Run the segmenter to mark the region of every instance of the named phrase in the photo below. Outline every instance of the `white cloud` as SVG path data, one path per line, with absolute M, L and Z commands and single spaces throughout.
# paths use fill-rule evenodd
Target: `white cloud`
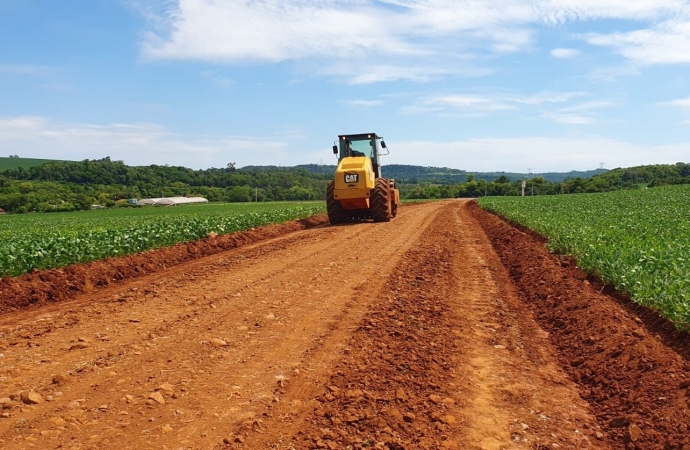
M 0 74 L 3 73 L 15 75 L 30 76 L 44 76 L 49 75 L 55 71 L 55 68 L 51 66 L 38 65 L 24 64 L 0 64 Z
M 516 103 L 531 105 L 539 105 L 560 103 L 564 103 L 579 97 L 585 97 L 588 95 L 586 92 L 577 91 L 573 92 L 543 92 L 535 95 L 521 96 L 511 96 L 507 98 Z
M 449 142 L 414 141 L 398 142 L 388 139 L 387 143 L 397 164 L 419 164 L 427 166 L 452 167 L 472 171 L 506 171 L 525 172 L 527 168 L 532 168 L 533 172 L 584 170 L 597 168 L 600 162 L 605 162 L 607 167 L 627 167 L 646 164 L 673 164 L 680 161 L 687 161 L 690 154 L 690 143 L 670 145 L 646 146 L 596 136 L 576 138 L 556 138 L 538 137 L 498 139 L 491 138 Z
M 230 78 L 220 75 L 215 71 L 210 70 L 206 70 L 199 73 L 204 78 L 210 80 L 214 87 L 224 90 L 229 89 L 234 86 L 235 82 Z
M 613 82 L 617 81 L 622 77 L 636 76 L 640 75 L 640 71 L 638 67 L 628 65 L 630 66 L 610 67 L 600 67 L 596 68 L 589 74 L 589 80 L 596 81 Z
M 347 106 L 358 107 L 370 107 L 379 106 L 383 104 L 383 101 L 379 100 L 346 100 L 341 103 Z
M 576 99 L 589 96 L 586 92 L 576 91 L 572 92 L 544 92 L 532 95 L 520 95 L 501 93 L 490 95 L 466 94 L 454 94 L 432 95 L 419 98 L 416 104 L 403 107 L 399 109 L 399 114 L 429 114 L 446 115 L 454 113 L 459 113 L 466 117 L 478 117 L 506 111 L 519 111 L 537 116 L 560 123 L 574 125 L 582 125 L 595 123 L 595 110 L 616 106 L 616 102 L 608 100 L 601 100 L 573 103 Z
M 427 66 L 409 66 L 390 64 L 389 65 L 371 64 L 361 60 L 359 61 L 341 62 L 335 65 L 317 70 L 318 73 L 339 78 L 347 79 L 349 83 L 357 85 L 402 80 L 421 82 L 426 82 L 438 79 L 449 73 L 446 69 Z
M 434 107 L 414 105 L 410 105 L 408 106 L 404 106 L 398 109 L 398 113 L 402 115 L 414 115 L 434 113 L 442 114 L 445 108 L 439 107 Z
M 23 157 L 50 158 L 70 160 L 98 159 L 108 156 L 116 160 L 123 160 L 130 165 L 170 164 L 195 168 L 224 167 L 228 161 L 236 161 L 238 166 L 263 163 L 284 164 L 290 163 L 290 156 L 286 150 L 289 144 L 282 140 L 250 136 L 195 136 L 175 133 L 160 125 L 144 123 L 102 125 L 63 123 L 39 117 L 16 117 L 0 119 L 0 149 L 5 149 L 6 153 L 18 154 Z
M 589 34 L 586 39 L 590 44 L 612 48 L 626 58 L 636 63 L 644 65 L 667 64 L 690 64 L 690 20 L 687 15 L 681 20 L 674 19 L 663 22 L 648 29 L 643 29 L 630 32 L 620 32 L 608 34 Z
M 584 125 L 591 124 L 595 123 L 595 119 L 590 116 L 570 114 L 566 114 L 557 112 L 551 113 L 546 113 L 541 116 L 555 122 L 570 125 Z
M 500 111 L 516 109 L 515 105 L 511 105 L 501 98 L 476 95 L 464 95 L 452 94 L 454 95 L 434 96 L 423 99 L 422 103 L 431 107 L 437 107 L 450 108 L 458 110 L 489 111 Z
M 686 112 L 690 112 L 690 97 L 686 98 L 680 99 L 662 103 L 659 105 L 665 106 L 669 106 L 681 108 Z M 686 120 L 681 122 L 680 121 L 680 125 L 690 125 L 690 120 Z
M 354 56 L 372 52 L 390 54 L 401 54 L 414 52 L 413 47 L 398 38 L 388 29 L 387 20 L 379 20 L 375 7 L 359 2 L 349 2 L 294 0 L 289 2 L 276 0 L 219 2 L 211 0 L 182 0 L 166 13 L 169 33 L 165 38 L 150 32 L 143 44 L 144 55 L 151 58 L 174 59 L 196 59 L 216 61 L 278 61 L 315 56 Z
M 8 134 L 12 134 L 16 133 L 20 135 L 23 131 L 28 130 L 28 131 L 41 129 L 46 120 L 39 117 L 21 116 L 23 117 L 16 117 L 12 118 L 0 119 L 0 130 Z
M 424 82 L 451 73 L 448 58 L 471 53 L 484 56 L 529 50 L 535 47 L 537 27 L 553 27 L 568 23 L 611 19 L 636 22 L 651 27 L 637 31 L 584 35 L 583 39 L 594 45 L 610 47 L 628 59 L 646 64 L 669 64 L 690 62 L 690 6 L 686 0 L 530 0 L 520 2 L 509 0 L 340 0 L 237 0 L 229 1 L 207 0 L 157 0 L 162 7 L 141 6 L 150 24 L 142 44 L 143 57 L 153 59 L 194 60 L 231 63 L 248 62 L 271 62 L 312 59 L 354 62 L 359 60 L 378 61 L 378 70 L 368 70 L 359 77 L 350 73 L 352 83 L 359 84 L 405 79 Z M 579 50 L 555 47 L 551 54 L 558 58 L 575 57 Z M 429 70 L 429 62 L 436 70 Z M 129 0 L 136 3 L 144 0 Z
M 685 108 L 690 108 L 690 97 L 683 99 L 679 99 L 664 103 L 662 104 L 666 105 L 675 106 Z
M 238 166 L 271 164 L 278 165 L 291 165 L 316 162 L 325 158 L 323 149 L 305 149 L 301 130 L 285 130 L 287 134 L 298 131 L 297 142 L 288 138 L 264 138 L 252 136 L 198 136 L 175 133 L 161 125 L 140 123 L 99 125 L 62 123 L 39 117 L 15 117 L 0 119 L 0 152 L 28 157 L 74 160 L 99 159 L 108 156 L 115 160 L 123 160 L 130 165 L 169 164 L 195 168 L 224 167 L 230 161 L 237 162 Z M 536 172 L 582 170 L 596 168 L 601 161 L 609 167 L 626 167 L 643 164 L 659 164 L 686 161 L 690 152 L 690 144 L 646 146 L 596 136 L 574 138 L 570 137 L 556 138 L 538 137 L 497 139 L 491 138 L 447 142 L 386 140 L 393 156 L 389 162 L 429 166 L 450 167 L 474 171 L 523 171 L 529 166 Z
M 570 125 L 586 125 L 595 123 L 597 114 L 595 110 L 614 107 L 618 103 L 608 100 L 596 100 L 577 104 L 566 107 L 561 107 L 554 110 L 543 113 L 542 117 L 555 121 L 555 122 Z
M 573 58 L 580 55 L 581 53 L 578 49 L 564 48 L 556 48 L 551 50 L 551 55 L 556 58 L 563 59 Z

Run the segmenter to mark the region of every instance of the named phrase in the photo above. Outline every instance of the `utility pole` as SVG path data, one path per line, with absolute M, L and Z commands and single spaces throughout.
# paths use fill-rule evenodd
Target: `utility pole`
M 258 187 L 256 187 L 255 190 L 255 202 L 258 202 Z

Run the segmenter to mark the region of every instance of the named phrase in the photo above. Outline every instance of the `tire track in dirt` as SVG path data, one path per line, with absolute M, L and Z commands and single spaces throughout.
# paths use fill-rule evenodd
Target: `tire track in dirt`
M 494 217 L 481 214 L 472 203 L 453 201 L 404 207 L 390 223 L 365 223 L 305 230 L 201 258 L 111 285 L 69 300 L 0 315 L 0 447 L 10 449 L 39 448 L 90 449 L 124 448 L 359 449 L 519 449 L 592 448 L 683 449 L 688 392 L 687 364 L 624 311 L 609 309 L 610 298 L 590 297 L 591 288 L 565 271 L 541 246 Z
M 520 292 L 522 299 L 533 311 L 540 324 L 549 334 L 549 340 L 557 350 L 561 364 L 568 372 L 571 379 L 578 383 L 581 397 L 589 403 L 599 422 L 617 448 L 644 449 L 690 449 L 690 365 L 682 355 L 667 347 L 653 329 L 646 328 L 643 321 L 621 305 L 618 300 L 607 296 L 592 287 L 584 275 L 578 279 L 569 272 L 567 262 L 549 253 L 541 242 L 511 226 L 501 219 L 471 204 L 472 213 L 483 226 Z
M 328 340 L 331 334 L 346 334 L 367 307 L 368 292 L 378 290 L 402 252 L 412 243 L 442 205 L 429 204 L 402 209 L 396 222 L 320 228 L 209 257 L 70 301 L 3 316 L 0 334 L 6 344 L 1 344 L 0 393 L 4 417 L 0 418 L 0 442 L 4 448 L 62 445 L 71 448 L 161 448 L 175 444 L 195 448 L 208 448 L 221 441 L 245 421 L 252 422 L 273 403 L 275 387 L 303 374 L 317 378 L 341 350 L 341 340 Z M 323 361 L 313 366 L 302 356 L 322 346 Z M 30 391 L 41 395 L 38 405 L 24 400 Z M 352 253 L 352 249 L 365 249 L 365 253 Z
M 294 408 L 278 406 L 262 428 L 247 427 L 238 431 L 234 447 L 286 449 L 340 448 L 425 449 L 450 448 L 477 449 L 550 448 L 608 448 L 605 442 L 596 439 L 597 425 L 586 404 L 577 397 L 577 389 L 560 370 L 542 332 L 530 317 L 523 317 L 507 275 L 493 264 L 498 260 L 478 225 L 467 215 L 466 204 L 455 202 L 444 208 L 391 274 L 350 339 L 343 357 L 332 369 L 333 375 L 319 386 L 320 392 L 308 401 L 302 414 L 295 414 Z M 302 388 L 289 386 L 280 391 L 282 399 L 304 398 Z
M 490 248 L 490 242 L 464 203 L 455 212 L 456 227 L 462 231 L 457 237 L 456 244 L 461 250 L 461 256 L 455 260 L 454 274 L 458 287 L 453 303 L 456 314 L 461 318 L 457 333 L 465 339 L 465 349 L 461 367 L 465 368 L 460 379 L 458 397 L 467 399 L 461 405 L 465 423 L 458 441 L 463 448 L 476 449 L 563 448 L 608 448 L 600 429 L 586 403 L 579 398 L 576 388 L 561 368 L 548 342 L 547 336 L 520 302 L 516 291 L 498 257 Z

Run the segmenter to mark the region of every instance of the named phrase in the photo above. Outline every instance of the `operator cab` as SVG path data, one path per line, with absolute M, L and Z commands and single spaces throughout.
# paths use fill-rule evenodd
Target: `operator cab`
M 339 135 L 339 145 L 333 145 L 333 153 L 337 155 L 339 161 L 346 157 L 367 157 L 371 159 L 376 178 L 380 177 L 379 163 L 378 158 L 380 154 L 380 148 L 386 148 L 386 145 L 382 137 L 378 137 L 375 133 L 367 133 L 363 134 Z M 380 147 L 378 141 L 381 140 Z

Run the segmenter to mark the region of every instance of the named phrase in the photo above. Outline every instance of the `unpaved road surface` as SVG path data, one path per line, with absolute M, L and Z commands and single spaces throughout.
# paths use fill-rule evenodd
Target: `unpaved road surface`
M 145 255 L 6 280 L 0 286 L 0 389 L 0 447 L 4 449 L 45 448 L 80 449 L 315 449 L 554 449 L 690 449 L 690 388 L 685 337 L 603 292 L 560 259 L 548 254 L 540 241 L 483 212 L 469 202 L 453 201 L 405 206 L 391 223 L 363 223 L 335 226 L 273 228 L 255 243 L 249 234 L 144 254 Z

